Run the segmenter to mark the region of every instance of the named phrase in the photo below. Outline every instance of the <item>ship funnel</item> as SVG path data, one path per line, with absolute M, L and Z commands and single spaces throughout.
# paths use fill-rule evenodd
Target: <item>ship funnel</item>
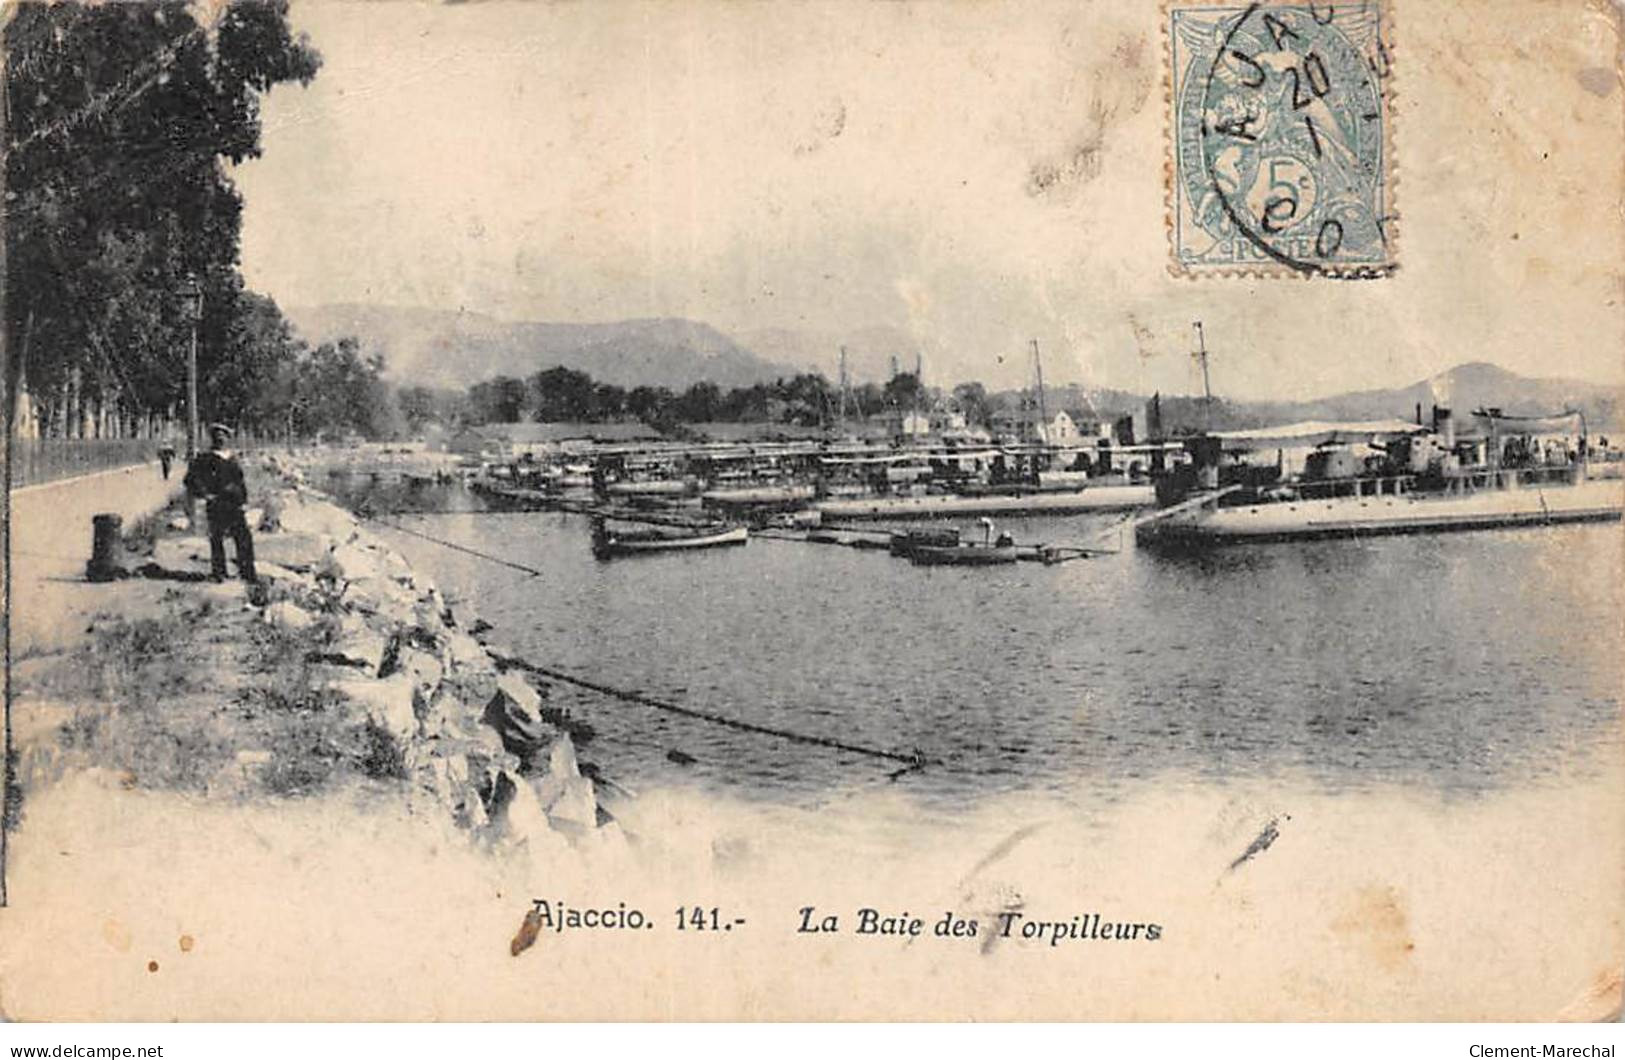
M 1433 409 L 1433 428 L 1441 445 L 1447 450 L 1453 450 L 1455 443 L 1455 426 L 1451 410 L 1446 407 L 1435 405 Z

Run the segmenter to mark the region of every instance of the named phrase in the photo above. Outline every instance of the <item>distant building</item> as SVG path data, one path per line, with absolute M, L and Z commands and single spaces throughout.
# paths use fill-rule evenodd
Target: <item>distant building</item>
M 993 434 L 998 437 L 1009 438 L 1022 443 L 1041 443 L 1051 445 L 1066 445 L 1100 437 L 1100 425 L 1097 420 L 1079 411 L 1058 410 L 1041 422 L 1037 409 L 1028 408 L 998 410 L 993 417 Z
M 897 427 L 895 434 L 900 437 L 907 438 L 917 438 L 926 436 L 932 433 L 933 427 L 931 417 L 924 413 L 912 410 L 902 410 L 897 415 Z
M 558 453 L 569 442 L 628 442 L 661 439 L 660 432 L 640 422 L 551 422 L 547 423 L 525 422 L 508 424 L 490 424 L 470 429 L 485 441 L 479 453 L 489 459 L 513 460 L 528 457 L 535 459 Z M 467 445 L 460 432 L 447 445 Z M 452 448 L 455 453 L 463 449 Z
M 1035 438 L 1035 415 L 1032 409 L 1022 408 L 1001 408 L 995 411 L 991 418 L 991 431 L 995 437 L 1017 441 L 1029 441 Z

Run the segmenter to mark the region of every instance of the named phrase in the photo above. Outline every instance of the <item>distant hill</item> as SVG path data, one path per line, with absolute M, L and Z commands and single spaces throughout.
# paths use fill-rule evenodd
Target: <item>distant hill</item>
M 624 386 L 661 385 L 679 390 L 704 379 L 726 388 L 769 381 L 804 370 L 764 359 L 707 324 L 681 319 L 647 319 L 594 324 L 511 322 L 476 313 L 404 307 L 340 304 L 284 310 L 304 339 L 316 343 L 355 335 L 368 350 L 384 354 L 387 375 L 398 384 L 460 389 L 499 374 L 523 377 L 557 364 L 587 372 L 595 379 Z
M 1310 420 L 1366 420 L 1413 417 L 1419 403 L 1426 417 L 1435 403 L 1450 407 L 1461 417 L 1480 407 L 1499 407 L 1504 413 L 1516 415 L 1546 414 L 1571 409 L 1583 411 L 1591 430 L 1625 430 L 1625 388 L 1568 379 L 1526 377 L 1486 362 L 1471 362 L 1404 387 L 1350 392 L 1305 401 L 1285 402 L 1247 401 L 1216 397 L 1212 413 L 1212 428 L 1222 430 Z M 1092 410 L 1100 417 L 1113 417 L 1140 410 L 1149 396 L 1122 391 L 1072 385 L 1046 389 L 1047 407 Z M 1187 395 L 1164 395 L 1161 402 L 1166 430 L 1201 428 L 1207 413 L 1201 398 Z M 1005 391 L 995 396 L 1008 405 L 1019 400 L 1020 391 Z
M 306 341 L 319 342 L 352 335 L 385 356 L 388 377 L 400 384 L 460 389 L 498 374 L 523 377 L 557 364 L 584 371 L 598 380 L 623 386 L 658 385 L 680 390 L 703 379 L 728 389 L 814 371 L 836 380 L 840 346 L 847 346 L 849 372 L 854 383 L 885 380 L 894 355 L 902 371 L 912 371 L 920 345 L 902 330 L 881 326 L 839 331 L 762 329 L 733 338 L 706 324 L 684 319 L 664 318 L 593 324 L 512 322 L 477 313 L 416 308 L 341 304 L 285 310 Z M 1260 426 L 1303 420 L 1358 420 L 1411 417 L 1419 403 L 1425 415 L 1434 403 L 1447 404 L 1463 416 L 1480 406 L 1497 406 L 1509 414 L 1538 414 L 1579 407 L 1594 430 L 1625 431 L 1625 389 L 1570 379 L 1526 377 L 1486 362 L 1471 362 L 1404 387 L 1350 392 L 1304 401 L 1280 402 L 1216 399 L 1211 412 L 1214 429 Z M 1141 410 L 1149 395 L 1073 384 L 1046 389 L 1048 408 L 1081 409 L 1105 419 Z M 1170 430 L 1200 428 L 1209 414 L 1199 396 L 1163 395 L 1164 424 Z M 924 365 L 927 383 L 949 390 L 955 381 L 937 376 L 928 357 Z M 993 400 L 1014 406 L 1021 392 L 1002 391 Z

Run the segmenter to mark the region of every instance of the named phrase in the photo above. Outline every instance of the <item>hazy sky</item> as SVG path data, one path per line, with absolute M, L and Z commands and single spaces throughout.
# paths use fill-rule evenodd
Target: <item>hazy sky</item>
M 1401 272 L 1383 281 L 1174 279 L 1167 271 L 1162 35 L 1156 2 L 861 4 L 769 3 L 296 3 L 292 16 L 326 58 L 313 85 L 277 88 L 266 102 L 265 156 L 236 172 L 245 197 L 244 268 L 251 285 L 292 306 L 344 301 L 459 308 L 515 319 L 580 321 L 683 315 L 734 333 L 769 326 L 837 333 L 886 324 L 920 338 L 933 383 L 968 378 L 1021 386 L 1028 338 L 1043 343 L 1047 378 L 1183 392 L 1201 386 L 1189 357 L 1192 319 L 1206 322 L 1215 390 L 1246 397 L 1298 397 L 1345 389 L 1405 384 L 1465 360 L 1486 359 L 1527 374 L 1625 380 L 1625 321 L 1621 312 L 1622 91 L 1612 70 L 1615 39 L 1607 19 L 1577 3 L 1404 4 L 1393 37 Z

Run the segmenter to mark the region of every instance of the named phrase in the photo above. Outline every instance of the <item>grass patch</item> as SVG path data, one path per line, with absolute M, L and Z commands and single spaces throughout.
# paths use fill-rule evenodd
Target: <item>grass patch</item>
M 407 775 L 403 752 L 394 735 L 369 719 L 362 727 L 361 736 L 363 751 L 358 764 L 363 774 L 372 779 L 379 780 L 404 779 Z
M 216 607 L 208 599 L 165 593 L 158 616 L 124 619 L 99 617 L 87 645 L 54 665 L 48 683 L 52 694 L 81 705 L 57 732 L 58 744 L 80 762 L 121 772 L 135 786 L 202 794 L 210 791 L 295 797 L 316 794 L 350 777 L 393 782 L 407 775 L 402 749 L 388 732 L 362 717 L 326 684 L 326 674 L 309 660 L 331 637 L 332 618 L 294 632 L 259 621 L 253 612 Z
M 181 512 L 177 509 L 165 508 L 137 519 L 131 524 L 123 529 L 122 542 L 126 551 L 135 555 L 148 556 L 153 554 L 157 540 L 168 532 L 168 522 Z

